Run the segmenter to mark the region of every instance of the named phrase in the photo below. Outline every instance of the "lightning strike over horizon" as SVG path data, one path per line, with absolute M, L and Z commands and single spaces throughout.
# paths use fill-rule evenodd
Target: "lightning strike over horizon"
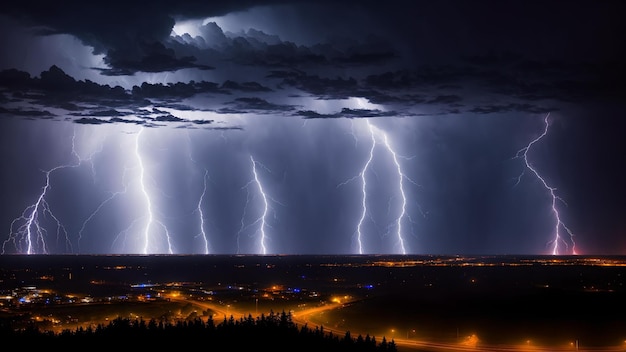
M 347 184 L 357 178 L 361 178 L 361 215 L 357 224 L 356 235 L 357 248 L 359 254 L 364 254 L 363 245 L 363 228 L 365 220 L 368 215 L 367 188 L 368 184 L 366 174 L 370 168 L 374 158 L 374 152 L 378 144 L 382 145 L 389 154 L 397 172 L 398 179 L 397 184 L 401 199 L 399 215 L 394 220 L 396 231 L 397 245 L 401 254 L 407 254 L 402 224 L 406 218 L 410 219 L 407 214 L 406 208 L 407 204 L 407 199 L 403 181 L 407 180 L 414 184 L 418 185 L 404 173 L 398 159 L 398 155 L 390 144 L 387 134 L 383 131 L 371 123 L 370 119 L 365 119 L 371 139 L 371 144 L 366 162 L 358 175 L 339 184 L 337 187 Z M 352 133 L 356 145 L 357 139 L 354 133 Z M 382 142 L 378 141 L 382 138 Z
M 404 180 L 409 178 L 402 172 L 402 170 L 396 153 L 389 143 L 387 134 L 381 131 L 379 132 L 383 134 L 384 140 L 384 144 L 386 148 L 392 156 L 393 161 L 397 169 L 398 177 L 398 184 L 399 190 L 401 197 L 401 210 L 396 220 L 396 232 L 397 240 L 401 249 L 401 254 L 407 254 L 404 242 L 402 227 L 402 222 L 406 215 L 406 208 L 407 200 L 404 188 Z
M 202 237 L 204 245 L 204 254 L 209 254 L 209 244 L 207 236 L 205 229 L 205 220 L 204 213 L 202 209 L 202 205 L 207 191 L 207 181 L 209 177 L 208 171 L 205 167 L 204 171 L 205 171 L 203 178 L 203 190 L 199 198 L 197 205 L 197 209 L 196 209 L 199 214 L 200 222 L 199 226 L 200 228 L 200 234 Z
M 147 190 L 145 183 L 145 168 L 140 150 L 140 138 L 144 128 L 142 127 L 136 135 L 135 146 L 135 155 L 138 161 L 138 165 L 140 170 L 139 181 L 141 191 L 146 203 L 147 219 L 144 231 L 143 238 L 144 245 L 143 246 L 142 254 L 154 254 L 150 252 L 152 236 L 151 230 L 154 222 L 163 229 L 168 249 L 168 254 L 173 254 L 171 239 L 168 228 L 161 222 L 155 219 L 154 218 L 152 202 L 149 192 Z
M 367 215 L 367 179 L 365 175 L 366 171 L 368 170 L 373 158 L 374 152 L 376 145 L 376 140 L 373 131 L 372 125 L 368 121 L 368 126 L 371 134 L 372 142 L 371 147 L 369 153 L 369 157 L 360 173 L 362 184 L 362 212 L 357 227 L 357 239 L 359 254 L 363 254 L 362 235 L 362 229 L 363 223 Z
M 76 149 L 76 130 L 74 129 L 71 140 L 71 155 L 77 161 L 72 164 L 61 164 L 46 171 L 42 170 L 45 175 L 45 183 L 41 190 L 36 202 L 26 207 L 20 216 L 11 221 L 9 238 L 3 242 L 2 249 L 2 254 L 6 252 L 6 247 L 9 243 L 13 243 L 14 248 L 18 252 L 26 254 L 48 254 L 48 247 L 47 243 L 48 231 L 45 226 L 51 224 L 42 224 L 46 217 L 50 218 L 56 228 L 56 236 L 57 242 L 62 235 L 64 238 L 66 251 L 73 252 L 73 247 L 68 232 L 62 223 L 52 210 L 46 198 L 48 191 L 52 188 L 51 179 L 52 174 L 60 170 L 70 168 L 77 168 L 87 161 L 91 163 L 92 176 L 96 177 L 92 160 L 95 153 L 99 152 L 98 150 L 90 154 L 88 158 L 82 159 Z M 24 222 L 16 228 L 14 227 L 21 222 Z
M 83 234 L 88 224 L 105 206 L 119 196 L 126 193 L 128 189 L 128 185 L 126 179 L 126 175 L 129 168 L 125 168 L 123 178 L 122 176 L 123 190 L 111 192 L 110 196 L 104 199 L 96 208 L 85 220 L 82 224 L 80 229 L 78 233 L 78 239 L 77 241 L 79 254 L 80 252 L 80 243 L 82 240 Z
M 14 219 L 11 224 L 9 238 L 3 242 L 2 253 L 4 255 L 7 243 L 12 242 L 17 251 L 26 254 L 48 254 L 47 241 L 48 230 L 40 222 L 40 216 L 46 217 L 46 213 L 56 224 L 57 238 L 63 232 L 66 238 L 66 243 L 71 244 L 67 238 L 68 234 L 64 226 L 52 211 L 49 204 L 46 199 L 47 192 L 51 188 L 50 175 L 55 171 L 67 167 L 66 165 L 61 165 L 44 172 L 45 174 L 45 184 L 36 202 L 28 206 L 18 218 Z M 21 221 L 25 222 L 14 230 L 14 226 Z M 26 247 L 24 251 L 23 245 Z
M 237 253 L 239 253 L 239 236 L 244 230 L 254 225 L 259 224 L 258 230 L 254 233 L 260 233 L 259 244 L 259 252 L 264 255 L 267 254 L 266 239 L 267 241 L 266 227 L 270 227 L 267 223 L 267 216 L 270 209 L 269 198 L 265 192 L 258 175 L 257 164 L 263 168 L 271 172 L 269 169 L 259 162 L 255 160 L 251 154 L 250 159 L 252 166 L 253 179 L 248 182 L 248 183 L 241 188 L 247 188 L 248 193 L 241 221 L 241 226 L 237 236 Z M 260 216 L 251 223 L 247 225 L 244 225 L 244 221 L 250 201 L 250 197 L 249 188 L 254 182 L 263 202 L 263 210 Z
M 197 212 L 199 217 L 199 232 L 196 236 L 201 236 L 202 238 L 204 250 L 204 254 L 210 254 L 208 236 L 205 229 L 205 220 L 206 222 L 204 211 L 202 207 L 208 188 L 208 183 L 207 183 L 210 179 L 209 172 L 206 167 L 202 167 L 204 171 L 203 178 L 203 189 L 201 194 L 196 205 L 194 212 Z M 191 137 L 187 131 L 187 138 L 189 158 L 193 163 L 199 166 L 199 163 L 194 159 L 192 151 L 192 146 Z
M 548 112 L 544 119 L 544 129 L 542 133 L 525 147 L 519 150 L 516 154 L 515 158 L 523 158 L 526 168 L 531 171 L 549 193 L 551 198 L 551 211 L 555 219 L 555 222 L 553 238 L 548 244 L 552 244 L 552 255 L 557 255 L 562 254 L 560 250 L 560 244 L 562 244 L 568 249 L 568 244 L 561 234 L 560 228 L 562 228 L 568 233 L 571 243 L 571 254 L 577 255 L 574 239 L 574 234 L 562 221 L 556 204 L 558 200 L 566 204 L 556 193 L 556 188 L 549 185 L 545 179 L 530 162 L 528 157 L 528 153 L 535 143 L 537 143 L 547 135 L 549 127 L 549 118 L 550 114 Z M 526 173 L 522 172 L 518 177 L 515 186 L 521 181 L 521 177 Z

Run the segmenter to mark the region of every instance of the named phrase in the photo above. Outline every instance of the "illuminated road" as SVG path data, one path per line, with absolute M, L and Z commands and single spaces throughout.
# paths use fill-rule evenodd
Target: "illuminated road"
M 577 347 L 573 342 L 569 345 L 561 347 L 547 347 L 531 345 L 485 345 L 473 340 L 473 336 L 468 336 L 464 341 L 458 342 L 437 342 L 414 339 L 392 338 L 400 351 L 445 352 L 459 352 L 457 351 L 474 352 L 565 352 L 576 351 L 599 352 L 626 352 L 626 346 L 615 346 L 591 348 L 586 348 L 582 346 Z M 226 305 L 209 301 L 198 301 L 175 297 L 170 299 L 173 301 L 188 302 L 202 309 L 216 312 L 213 316 L 217 323 L 217 317 L 228 317 L 232 316 L 236 319 L 243 317 L 247 317 L 251 312 L 237 310 L 234 305 Z M 311 329 L 318 325 L 309 320 L 311 315 L 320 313 L 343 307 L 356 301 L 356 300 L 339 303 L 330 303 L 320 306 L 299 310 L 296 312 L 292 312 L 292 321 L 301 326 L 308 325 Z M 349 329 L 335 329 L 324 326 L 324 331 L 339 336 L 345 335 L 346 331 L 351 331 L 351 335 L 356 336 L 360 335 Z M 266 315 L 271 312 L 259 312 Z
M 177 297 L 167 297 L 171 300 L 174 301 L 191 303 L 199 308 L 215 312 L 214 317 L 221 316 L 230 317 L 231 315 L 236 318 L 247 317 L 252 312 L 238 310 L 236 306 L 228 304 L 226 305 L 209 301 L 203 301 L 193 300 Z M 304 324 L 308 322 L 307 317 L 313 314 L 321 313 L 321 312 L 338 308 L 343 307 L 345 304 L 337 303 L 330 303 L 322 306 L 304 309 L 292 314 L 292 319 L 294 323 L 300 324 Z M 258 312 L 261 314 L 269 314 L 270 310 L 266 312 Z M 337 332 L 341 332 L 341 334 L 345 334 L 345 331 L 336 330 Z M 327 331 L 331 329 L 323 328 Z
M 177 297 L 167 297 L 172 301 L 191 303 L 195 306 L 206 310 L 210 310 L 214 312 L 213 317 L 215 318 L 219 316 L 229 317 L 231 315 L 239 317 L 240 313 L 236 313 L 230 309 L 230 305 L 225 306 L 214 302 L 201 301 L 183 298 Z

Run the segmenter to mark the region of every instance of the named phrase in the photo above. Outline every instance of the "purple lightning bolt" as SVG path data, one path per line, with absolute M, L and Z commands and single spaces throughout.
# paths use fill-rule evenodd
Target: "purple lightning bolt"
M 544 129 L 541 135 L 531 141 L 528 145 L 517 152 L 515 158 L 523 158 L 526 168 L 531 171 L 549 193 L 551 198 L 551 210 L 555 219 L 553 239 L 549 242 L 552 246 L 552 254 L 557 255 L 562 254 L 560 250 L 560 245 L 563 244 L 567 250 L 568 245 L 561 233 L 561 228 L 566 231 L 572 243 L 571 248 L 571 253 L 575 255 L 578 254 L 576 252 L 573 232 L 562 222 L 557 206 L 557 200 L 562 202 L 567 205 L 556 193 L 556 188 L 549 185 L 546 181 L 533 166 L 529 160 L 528 154 L 533 145 L 538 142 L 547 135 L 549 127 L 549 118 L 550 114 L 548 112 L 544 119 Z M 516 186 L 520 181 L 525 172 L 523 172 L 518 176 Z

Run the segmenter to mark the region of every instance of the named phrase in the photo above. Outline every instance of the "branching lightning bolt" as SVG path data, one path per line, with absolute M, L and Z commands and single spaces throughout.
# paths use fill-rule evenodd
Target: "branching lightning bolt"
M 80 243 L 82 239 L 83 233 L 85 230 L 87 225 L 102 209 L 106 205 L 117 197 L 127 192 L 128 185 L 126 184 L 126 180 L 127 168 L 126 168 L 123 175 L 122 179 L 123 185 L 124 183 L 123 189 L 119 191 L 111 192 L 110 196 L 103 200 L 89 216 L 85 220 L 82 224 L 78 234 L 78 248 L 80 253 Z
M 65 228 L 58 218 L 53 213 L 46 199 L 47 192 L 51 188 L 50 177 L 52 172 L 69 166 L 61 165 L 44 172 L 46 181 L 36 202 L 25 209 L 20 217 L 13 220 L 10 227 L 10 233 L 9 237 L 3 244 L 2 253 L 4 254 L 6 245 L 11 241 L 19 253 L 32 254 L 38 253 L 47 254 L 48 250 L 46 240 L 48 233 L 47 229 L 39 223 L 40 216 L 49 216 L 56 224 L 57 237 L 61 232 L 67 237 L 68 234 Z M 21 222 L 25 222 L 16 228 L 14 227 Z M 24 251 L 23 244 L 26 247 Z M 65 242 L 69 243 L 69 240 Z
M 515 158 L 523 158 L 526 168 L 531 171 L 549 193 L 551 197 L 551 210 L 555 219 L 554 233 L 553 238 L 550 242 L 552 245 L 552 254 L 557 255 L 561 254 L 559 248 L 562 243 L 567 249 L 568 245 L 563 238 L 559 229 L 563 228 L 568 234 L 572 243 L 571 250 L 572 254 L 576 255 L 576 252 L 573 232 L 562 222 L 557 206 L 557 199 L 565 204 L 566 204 L 556 193 L 556 188 L 549 185 L 547 182 L 532 165 L 529 161 L 528 153 L 533 145 L 538 142 L 547 135 L 549 127 L 549 112 L 544 119 L 544 129 L 541 135 L 531 141 L 528 145 L 517 152 Z M 518 176 L 516 186 L 520 182 L 524 172 L 523 172 Z
M 151 229 L 154 223 L 160 226 L 163 230 L 165 234 L 168 246 L 168 253 L 173 254 L 170 234 L 166 226 L 161 222 L 154 219 L 152 205 L 152 201 L 145 184 L 145 169 L 142 156 L 140 152 L 140 137 L 143 131 L 142 127 L 136 136 L 135 151 L 135 155 L 138 161 L 138 165 L 140 169 L 139 181 L 142 194 L 143 194 L 146 203 L 147 221 L 144 232 L 144 239 L 143 254 L 149 254 L 152 234 Z
M 356 176 L 338 185 L 338 187 L 346 184 L 358 177 L 362 178 L 361 179 L 361 190 L 362 194 L 361 201 L 362 210 L 361 215 L 358 222 L 356 232 L 356 238 L 358 250 L 358 254 L 363 254 L 363 247 L 362 240 L 363 236 L 362 229 L 363 224 L 368 213 L 367 206 L 367 180 L 366 173 L 369 168 L 374 156 L 374 152 L 376 145 L 376 141 L 374 132 L 373 127 L 368 120 L 368 125 L 371 136 L 372 142 L 371 147 L 369 152 L 369 156 L 363 168 L 360 173 Z M 355 145 L 356 143 L 356 136 L 355 138 Z
M 249 156 L 252 166 L 253 179 L 241 188 L 249 189 L 241 221 L 241 227 L 237 236 L 238 253 L 239 251 L 239 236 L 244 230 L 254 225 L 259 225 L 258 233 L 260 234 L 259 244 L 260 248 L 260 253 L 264 255 L 267 254 L 267 249 L 266 244 L 267 238 L 266 228 L 270 227 L 267 223 L 267 218 L 270 208 L 269 199 L 279 204 L 281 204 L 268 196 L 265 192 L 258 175 L 257 165 L 271 172 L 269 169 L 259 162 L 255 160 L 253 156 Z M 244 219 L 246 215 L 250 200 L 250 196 L 249 187 L 253 184 L 255 184 L 258 191 L 261 196 L 263 203 L 263 210 L 258 218 L 249 225 L 245 225 Z
M 406 254 L 406 249 L 405 247 L 402 229 L 402 222 L 406 215 L 406 208 L 407 200 L 404 188 L 404 180 L 406 179 L 410 180 L 402 171 L 396 152 L 392 148 L 389 143 L 387 134 L 381 131 L 384 137 L 384 144 L 386 148 L 392 156 L 393 161 L 397 169 L 398 177 L 398 185 L 402 200 L 401 201 L 401 209 L 400 213 L 397 218 L 396 223 L 397 223 L 396 230 L 397 238 L 402 254 Z
M 79 167 L 83 162 L 87 161 L 91 162 L 94 153 L 85 159 L 81 158 L 75 148 L 75 141 L 76 135 L 74 130 L 72 137 L 72 148 L 71 153 L 76 162 L 71 164 L 66 164 L 60 165 L 46 171 L 42 171 L 45 175 L 45 183 L 41 190 L 36 202 L 26 207 L 20 216 L 11 222 L 9 238 L 3 242 L 2 251 L 4 255 L 7 244 L 12 243 L 16 250 L 21 253 L 30 254 L 48 254 L 48 247 L 47 243 L 48 231 L 41 221 L 48 217 L 53 221 L 56 227 L 56 233 L 57 241 L 62 235 L 64 238 L 66 250 L 73 252 L 72 244 L 67 231 L 65 227 L 59 219 L 53 212 L 46 198 L 48 191 L 52 188 L 51 179 L 52 174 L 62 169 Z M 92 162 L 92 174 L 94 172 Z
M 363 254 L 363 228 L 364 222 L 368 214 L 367 201 L 367 179 L 366 175 L 373 161 L 375 147 L 381 143 L 376 140 L 382 138 L 382 144 L 389 154 L 390 154 L 398 175 L 398 186 L 401 197 L 401 204 L 400 211 L 395 221 L 396 235 L 401 254 L 407 254 L 403 232 L 402 224 L 405 219 L 410 219 L 406 212 L 407 200 L 406 193 L 404 187 L 405 180 L 418 185 L 408 177 L 402 170 L 397 154 L 389 142 L 387 134 L 372 124 L 369 119 L 365 119 L 372 141 L 367 159 L 360 173 L 356 176 L 339 184 L 338 187 L 346 184 L 360 177 L 361 181 L 361 203 L 362 211 L 357 225 L 356 234 L 356 240 L 359 254 Z

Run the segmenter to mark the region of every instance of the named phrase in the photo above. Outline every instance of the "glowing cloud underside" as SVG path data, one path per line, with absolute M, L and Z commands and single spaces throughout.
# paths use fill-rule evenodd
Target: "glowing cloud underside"
M 549 242 L 552 247 L 552 254 L 554 255 L 565 254 L 569 249 L 571 254 L 577 255 L 574 239 L 574 233 L 562 222 L 557 206 L 557 200 L 566 204 L 556 193 L 556 188 L 549 185 L 529 160 L 528 153 L 535 143 L 537 143 L 547 135 L 549 127 L 549 112 L 544 119 L 544 129 L 541 135 L 534 139 L 525 147 L 519 150 L 516 155 L 516 158 L 521 158 L 524 160 L 525 166 L 540 182 L 550 195 L 551 201 L 551 211 L 555 219 L 553 239 Z M 561 232 L 561 228 L 566 231 L 572 244 L 570 249 Z M 518 177 L 516 185 L 519 184 L 524 172 Z M 561 251 L 561 245 L 565 247 L 565 249 Z

